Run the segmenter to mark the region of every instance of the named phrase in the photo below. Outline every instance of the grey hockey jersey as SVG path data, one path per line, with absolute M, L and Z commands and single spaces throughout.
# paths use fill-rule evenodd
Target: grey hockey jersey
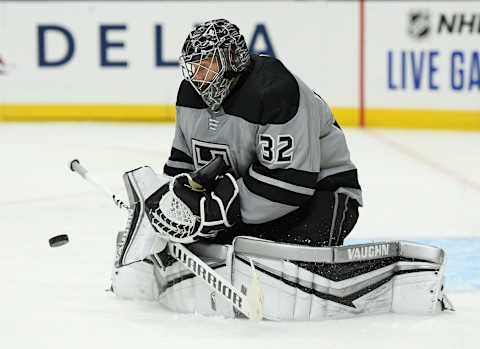
M 222 156 L 238 178 L 242 219 L 245 223 L 254 224 L 264 223 L 280 217 L 306 204 L 316 190 L 342 191 L 362 204 L 361 190 L 358 182 L 356 167 L 351 161 L 344 134 L 334 118 L 327 104 L 304 83 L 286 69 L 278 59 L 264 56 L 255 56 L 248 70 L 243 73 L 218 112 L 211 111 L 190 84 L 184 80 L 179 88 L 176 105 L 176 130 L 170 156 L 164 167 L 164 173 L 170 176 L 200 168 L 215 156 Z

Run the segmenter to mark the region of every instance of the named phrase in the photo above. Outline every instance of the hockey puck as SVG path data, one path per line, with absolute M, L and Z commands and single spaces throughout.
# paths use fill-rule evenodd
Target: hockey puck
M 50 247 L 58 247 L 67 244 L 69 241 L 68 235 L 64 234 L 62 234 L 53 237 L 49 239 L 49 243 Z
M 77 159 L 75 159 L 71 161 L 69 165 L 70 169 L 70 170 L 74 172 L 75 170 L 73 166 L 76 164 L 79 164 L 79 160 Z

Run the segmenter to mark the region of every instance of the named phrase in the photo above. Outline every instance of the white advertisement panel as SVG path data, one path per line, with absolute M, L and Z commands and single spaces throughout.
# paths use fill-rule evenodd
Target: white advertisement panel
M 271 54 L 281 59 L 287 67 L 305 81 L 331 104 L 337 106 L 356 107 L 358 103 L 358 32 L 357 4 L 353 3 L 311 2 L 167 2 L 56 2 L 4 2 L 4 21 L 6 41 L 0 47 L 11 67 L 0 80 L 0 87 L 7 103 L 79 103 L 146 104 L 174 104 L 181 73 L 176 62 L 184 40 L 194 24 L 213 18 L 226 18 L 239 26 L 253 52 Z
M 407 2 L 366 2 L 365 48 L 366 56 L 366 107 L 395 108 L 417 108 L 422 109 L 480 111 L 480 1 L 433 2 Z
M 7 39 L 5 35 L 5 31 L 4 27 L 5 25 L 4 4 L 0 1 L 0 113 L 2 109 L 2 105 L 4 101 L 5 82 L 6 66 L 6 61 L 4 57 L 5 53 L 6 45 L 6 41 Z

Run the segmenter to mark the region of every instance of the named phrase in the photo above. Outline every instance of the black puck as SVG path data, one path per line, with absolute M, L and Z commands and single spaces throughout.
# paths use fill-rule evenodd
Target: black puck
M 64 234 L 62 234 L 53 237 L 49 239 L 49 243 L 50 247 L 58 247 L 64 245 L 69 242 L 69 240 L 68 235 Z
M 69 166 L 72 172 L 73 171 L 74 173 L 75 169 L 73 167 L 75 163 L 78 164 L 79 164 L 79 160 L 77 159 L 75 159 L 71 161 L 69 165 Z

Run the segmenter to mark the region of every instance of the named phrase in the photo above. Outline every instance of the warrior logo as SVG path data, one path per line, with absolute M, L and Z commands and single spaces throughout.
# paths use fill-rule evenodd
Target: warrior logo
M 430 17 L 430 13 L 426 10 L 415 10 L 417 11 L 410 12 L 408 18 L 408 34 L 412 37 L 416 39 L 423 39 L 429 36 L 431 30 Z
M 234 289 L 232 289 L 229 285 L 224 283 L 224 279 L 216 276 L 208 265 L 204 266 L 196 261 L 195 259 L 188 255 L 180 249 L 173 243 L 170 247 L 170 252 L 176 259 L 180 261 L 191 271 L 198 277 L 202 278 L 205 281 L 218 292 L 222 295 L 227 299 L 231 301 L 233 305 L 240 309 L 244 309 L 243 302 L 243 295 L 239 293 Z

